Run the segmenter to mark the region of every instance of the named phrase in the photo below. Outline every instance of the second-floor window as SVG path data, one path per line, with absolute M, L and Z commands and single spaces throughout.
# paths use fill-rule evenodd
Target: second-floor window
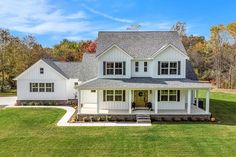
M 104 62 L 104 75 L 125 75 L 125 62 Z
M 135 62 L 135 72 L 138 72 L 139 70 L 139 62 Z
M 179 62 L 175 61 L 167 62 L 169 61 L 165 61 L 163 62 L 159 62 L 159 70 L 158 74 L 161 75 L 175 75 L 179 74 L 180 76 L 180 60 Z
M 148 69 L 147 64 L 148 66 L 147 62 L 144 62 L 144 72 L 147 72 L 147 67 Z

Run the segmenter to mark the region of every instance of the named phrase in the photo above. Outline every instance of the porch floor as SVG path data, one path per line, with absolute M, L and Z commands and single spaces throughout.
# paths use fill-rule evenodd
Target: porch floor
M 187 114 L 187 110 L 158 110 L 157 116 L 158 115 L 188 115 L 190 114 Z M 97 114 L 97 111 L 96 104 L 86 104 L 85 106 L 81 108 L 81 110 L 80 114 Z M 100 114 L 121 114 L 125 115 L 129 114 L 129 111 L 127 110 L 110 110 L 100 109 Z M 192 105 L 191 106 L 191 114 L 189 115 L 209 115 L 211 113 L 206 113 L 203 109 L 196 107 L 198 106 Z M 145 110 L 139 110 L 139 109 L 131 112 L 131 114 L 155 114 L 154 109 L 153 111 Z

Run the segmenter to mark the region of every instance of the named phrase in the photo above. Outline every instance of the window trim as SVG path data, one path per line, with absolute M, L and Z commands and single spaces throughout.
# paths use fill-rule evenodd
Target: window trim
M 179 70 L 178 65 L 178 61 L 160 61 L 160 75 L 178 75 L 178 68 Z M 175 63 L 176 64 L 176 68 L 170 67 L 171 62 L 172 63 Z M 167 63 L 168 66 L 163 68 L 162 65 L 163 63 Z M 171 74 L 170 71 L 172 70 L 176 70 L 176 73 L 175 74 Z M 168 70 L 167 74 L 162 73 L 162 70 Z
M 30 82 L 30 94 L 31 92 L 36 93 L 43 93 L 48 92 L 46 93 L 51 92 L 49 93 L 54 92 L 54 83 L 46 82 L 47 83 L 41 82 L 37 83 L 33 82 Z M 42 85 L 44 86 L 41 86 Z M 49 85 L 51 86 L 48 86 Z
M 180 100 L 181 99 L 177 97 L 180 97 L 179 93 L 180 95 L 180 90 L 170 89 L 167 90 L 159 90 L 160 92 L 160 96 L 159 101 L 162 102 L 179 102 Z M 163 100 L 162 99 L 162 95 L 168 96 L 167 97 L 167 101 Z M 170 100 L 170 96 L 175 96 L 176 100 Z M 167 91 L 167 94 L 162 94 L 162 91 Z M 170 91 L 175 91 L 175 94 L 170 94 Z
M 105 62 L 106 65 L 105 68 L 106 75 L 110 75 L 110 76 L 115 75 L 115 76 L 118 75 L 123 75 L 124 70 L 123 69 L 124 63 L 121 61 L 114 62 L 110 61 L 112 62 L 108 61 L 110 62 Z M 120 74 L 116 74 L 116 70 L 121 70 L 121 73 Z M 112 64 L 114 66 L 112 68 L 108 67 L 108 64 Z M 121 67 L 116 67 L 116 64 L 121 64 Z M 112 70 L 112 74 L 109 74 L 108 71 L 108 70 Z
M 148 72 L 148 62 L 146 61 L 144 61 L 144 72 Z
M 139 72 L 139 62 L 137 60 L 135 63 L 135 72 Z
M 103 102 L 106 102 L 104 101 L 109 102 L 124 102 L 125 101 L 124 97 L 126 96 L 124 90 L 104 90 L 103 94 L 106 94 L 104 95 L 103 96 Z M 112 100 L 108 100 L 108 96 L 112 96 Z M 118 95 L 121 99 L 120 100 L 116 100 L 116 98 Z M 108 91 L 112 91 L 112 94 L 107 92 Z M 121 93 L 117 94 L 117 92 L 118 91 Z M 104 99 L 105 97 L 105 101 Z
M 40 74 L 44 74 L 44 68 L 42 67 L 40 67 Z

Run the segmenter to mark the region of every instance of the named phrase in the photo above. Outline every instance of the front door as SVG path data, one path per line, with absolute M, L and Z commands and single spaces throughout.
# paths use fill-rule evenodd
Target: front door
M 145 107 L 145 105 L 148 101 L 148 90 L 135 90 L 134 93 L 134 97 L 135 107 Z

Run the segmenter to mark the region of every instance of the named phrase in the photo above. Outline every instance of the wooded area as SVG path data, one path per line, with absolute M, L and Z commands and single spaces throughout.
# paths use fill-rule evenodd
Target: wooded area
M 210 30 L 211 35 L 208 41 L 202 36 L 185 35 L 186 29 L 185 23 L 178 22 L 170 29 L 178 31 L 182 39 L 184 45 L 191 59 L 195 71 L 199 79 L 210 81 L 219 88 L 236 88 L 236 21 L 228 25 L 222 25 L 212 26 Z M 41 58 L 49 58 L 62 61 L 81 61 L 84 52 L 93 53 L 96 49 L 96 41 L 83 41 L 77 42 L 64 39 L 58 44 L 50 48 L 45 48 L 40 44 L 36 40 L 33 36 L 29 35 L 21 39 L 11 34 L 8 30 L 0 29 L 0 82 L 1 86 L 0 91 L 2 92 L 5 90 L 15 88 L 15 83 L 12 79 L 29 67 L 34 63 Z

